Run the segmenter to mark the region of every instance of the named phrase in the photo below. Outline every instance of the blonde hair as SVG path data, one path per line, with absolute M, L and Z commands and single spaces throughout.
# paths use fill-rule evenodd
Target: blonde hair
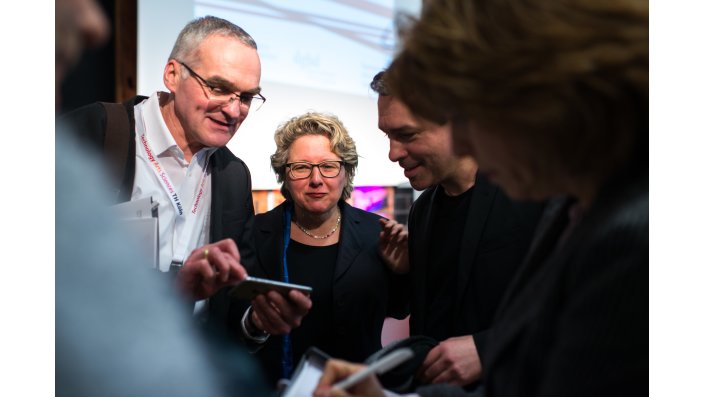
M 309 112 L 302 115 L 294 117 L 278 126 L 274 138 L 277 148 L 274 154 L 270 156 L 272 168 L 277 176 L 278 182 L 282 184 L 281 193 L 287 200 L 292 198 L 286 187 L 286 163 L 288 162 L 290 146 L 299 138 L 306 135 L 321 135 L 327 137 L 331 143 L 331 151 L 341 158 L 344 163 L 346 181 L 341 199 L 345 200 L 350 197 L 353 187 L 353 181 L 358 161 L 358 156 L 355 143 L 340 120 L 334 115 L 313 112 Z

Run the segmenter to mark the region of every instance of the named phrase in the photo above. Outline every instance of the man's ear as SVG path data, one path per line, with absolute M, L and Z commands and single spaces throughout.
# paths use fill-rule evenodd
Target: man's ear
M 181 81 L 181 66 L 175 59 L 170 59 L 165 66 L 163 76 L 163 81 L 165 86 L 170 92 L 174 92 L 178 87 Z

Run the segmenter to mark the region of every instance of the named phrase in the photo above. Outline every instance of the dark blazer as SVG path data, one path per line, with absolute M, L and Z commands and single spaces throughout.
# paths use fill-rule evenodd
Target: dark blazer
M 226 238 L 232 238 L 237 244 L 243 265 L 254 260 L 254 244 L 252 238 L 252 229 L 254 221 L 254 210 L 251 191 L 251 178 L 249 170 L 244 162 L 232 154 L 228 148 L 222 147 L 214 152 L 209 163 L 211 174 L 211 200 L 210 241 L 214 242 Z M 105 109 L 99 102 L 82 107 L 65 115 L 61 118 L 71 125 L 81 141 L 103 154 L 107 117 Z M 148 97 L 138 96 L 123 103 L 129 119 L 129 143 L 123 176 L 120 182 L 115 184 L 116 203 L 130 200 L 134 180 L 136 136 L 134 118 L 134 106 Z M 224 325 L 229 304 L 224 289 L 210 299 L 210 311 L 209 318 L 216 324 Z
M 471 395 L 494 397 L 542 397 L 647 396 L 649 380 L 648 207 L 648 176 L 636 172 L 613 183 L 603 190 L 590 209 L 569 235 L 564 237 L 569 221 L 571 200 L 557 199 L 548 205 L 527 258 L 503 298 L 493 327 L 488 336 L 488 342 L 483 362 L 484 393 Z M 468 395 L 458 388 L 445 385 L 432 385 L 416 390 L 423 397 Z
M 484 362 L 487 396 L 648 396 L 649 361 L 648 264 L 648 176 L 635 174 L 614 183 L 603 191 L 566 240 L 560 239 L 568 220 L 568 204 L 565 200 L 552 205 L 540 227 L 528 258 L 504 299 L 491 334 Z
M 378 241 L 381 228 L 378 215 L 355 208 L 344 202 L 340 204 L 342 211 L 342 221 L 337 259 L 334 272 L 333 299 L 334 313 L 331 319 L 336 343 L 334 350 L 325 352 L 335 357 L 360 362 L 381 348 L 381 331 L 385 317 L 403 318 L 407 313 L 402 290 L 407 287 L 406 277 L 393 275 L 378 255 Z M 247 269 L 250 275 L 282 280 L 283 223 L 285 202 L 267 213 L 257 215 L 255 219 L 255 236 L 257 257 L 256 266 Z M 269 378 L 274 383 L 281 375 L 281 337 L 272 336 L 256 354 Z M 232 327 L 239 330 L 243 309 L 231 315 Z M 294 366 L 298 363 L 299 355 L 306 347 L 297 347 L 294 333 Z
M 457 258 L 457 294 L 453 315 L 447 319 L 452 333 L 446 337 L 473 335 L 479 355 L 483 361 L 486 333 L 492 324 L 492 320 L 504 292 L 522 261 L 532 240 L 534 230 L 543 210 L 543 205 L 528 203 L 517 203 L 509 200 L 499 188 L 489 183 L 482 175 L 478 175 L 473 190 L 469 211 L 466 217 L 457 221 L 465 224 L 463 236 L 449 236 L 441 238 L 459 238 L 462 243 Z M 439 232 L 433 230 L 434 200 L 442 187 L 435 186 L 426 190 L 412 206 L 409 217 L 409 238 L 412 285 L 410 327 L 410 335 L 424 335 L 428 323 L 425 317 L 427 272 L 429 239 L 439 237 Z

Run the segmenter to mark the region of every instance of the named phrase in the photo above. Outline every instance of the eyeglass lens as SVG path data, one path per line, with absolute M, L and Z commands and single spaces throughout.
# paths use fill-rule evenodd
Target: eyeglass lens
M 314 167 L 316 166 L 323 177 L 332 178 L 339 175 L 341 168 L 340 162 L 334 161 L 328 161 L 317 164 L 306 163 L 304 162 L 290 164 L 290 174 L 293 179 L 302 179 L 310 176 Z

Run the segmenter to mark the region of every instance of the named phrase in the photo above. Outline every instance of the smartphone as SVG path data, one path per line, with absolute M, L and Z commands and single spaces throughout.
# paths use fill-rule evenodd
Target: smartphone
M 287 296 L 289 291 L 292 289 L 298 290 L 308 295 L 312 292 L 312 288 L 308 286 L 283 282 L 267 279 L 252 277 L 248 276 L 234 287 L 230 292 L 231 296 L 241 299 L 250 300 L 254 299 L 256 295 L 264 293 L 274 289 L 284 296 Z

